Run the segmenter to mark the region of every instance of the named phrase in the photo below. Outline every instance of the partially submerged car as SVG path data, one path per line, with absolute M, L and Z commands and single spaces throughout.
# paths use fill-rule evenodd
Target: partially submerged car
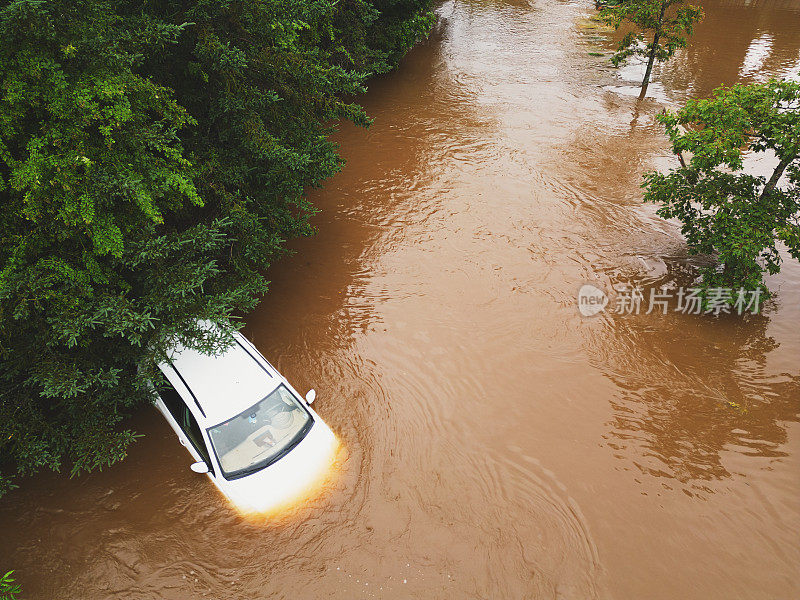
M 242 510 L 261 512 L 274 508 L 304 493 L 329 465 L 336 442 L 334 434 L 311 407 L 316 395 L 312 388 L 303 399 L 286 379 L 261 355 L 252 343 L 239 333 L 234 333 L 234 344 L 220 355 L 210 356 L 195 350 L 178 347 L 169 361 L 158 366 L 166 379 L 157 386 L 158 397 L 155 404 L 194 459 L 191 469 L 198 473 L 205 473 L 224 495 Z

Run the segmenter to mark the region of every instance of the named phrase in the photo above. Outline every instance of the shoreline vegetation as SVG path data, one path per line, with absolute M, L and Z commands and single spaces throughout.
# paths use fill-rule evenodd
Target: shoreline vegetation
M 5 42 L 0 50 L 0 194 L 3 202 L 0 245 L 0 496 L 16 486 L 15 480 L 45 468 L 77 475 L 120 461 L 138 434 L 126 428 L 125 419 L 135 408 L 152 400 L 148 381 L 158 360 L 177 342 L 211 351 L 227 341 L 196 326 L 200 318 L 229 328 L 229 315 L 251 309 L 268 289 L 267 269 L 285 251 L 285 240 L 314 233 L 308 219 L 316 210 L 303 194 L 306 187 L 318 187 L 342 167 L 329 123 L 345 120 L 367 127 L 371 119 L 352 98 L 364 91 L 369 78 L 392 70 L 409 48 L 429 34 L 435 19 L 429 0 L 237 0 L 224 2 L 155 0 L 144 4 L 117 0 L 42 2 L 15 0 L 0 8 L 0 28 Z

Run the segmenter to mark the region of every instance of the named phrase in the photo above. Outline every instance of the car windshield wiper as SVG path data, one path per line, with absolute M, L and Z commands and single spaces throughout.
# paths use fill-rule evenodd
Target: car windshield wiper
M 256 465 L 242 470 L 236 471 L 230 474 L 231 475 L 238 478 L 244 476 L 249 475 L 262 469 L 266 466 L 263 462 Z

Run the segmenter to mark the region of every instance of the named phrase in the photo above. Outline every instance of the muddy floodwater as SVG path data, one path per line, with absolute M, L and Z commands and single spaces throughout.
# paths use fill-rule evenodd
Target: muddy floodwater
M 204 476 L 189 471 L 190 458 L 155 410 L 143 410 L 133 424 L 144 435 L 121 465 L 74 480 L 43 473 L 0 502 L 0 567 L 16 569 L 27 599 L 261 599 L 450 598 L 786 599 L 800 596 L 800 266 L 789 262 L 768 284 L 776 292 L 760 316 L 614 313 L 614 302 L 592 319 L 579 314 L 576 293 L 587 282 L 604 291 L 627 284 L 653 289 L 691 285 L 691 265 L 677 227 L 641 203 L 641 173 L 676 165 L 654 115 L 720 85 L 800 75 L 800 2 L 699 0 L 707 14 L 687 49 L 657 72 L 647 100 L 636 102 L 641 64 L 614 71 L 603 56 L 614 42 L 585 19 L 594 3 L 551 0 L 450 1 L 438 6 L 439 21 L 431 38 L 410 53 L 395 73 L 374 82 L 361 100 L 376 121 L 369 131 L 344 125 L 336 136 L 348 165 L 313 196 L 318 236 L 291 244 L 297 253 L 271 270 L 272 290 L 247 321 L 246 334 L 300 391 L 317 388 L 317 411 L 335 430 L 341 446 L 325 479 L 293 508 L 267 518 L 245 518 L 232 509 Z

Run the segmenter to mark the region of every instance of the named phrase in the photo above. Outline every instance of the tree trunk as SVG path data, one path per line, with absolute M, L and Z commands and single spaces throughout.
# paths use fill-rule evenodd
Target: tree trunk
M 687 169 L 687 165 L 681 151 L 678 151 L 677 154 L 680 164 L 683 169 Z
M 648 87 L 651 74 L 655 59 L 655 56 L 659 39 L 659 35 L 657 32 L 654 36 L 653 46 L 650 53 L 648 63 L 642 84 L 639 99 L 645 98 Z
M 666 4 L 662 2 L 659 16 L 658 27 L 655 32 L 646 70 L 642 84 L 639 99 L 645 98 L 649 83 L 653 66 L 655 61 L 658 45 L 660 38 L 660 30 L 664 17 L 666 8 Z
M 792 157 L 788 157 L 781 160 L 766 184 L 760 196 L 759 200 L 763 200 L 776 186 L 788 165 L 789 165 L 796 156 Z

